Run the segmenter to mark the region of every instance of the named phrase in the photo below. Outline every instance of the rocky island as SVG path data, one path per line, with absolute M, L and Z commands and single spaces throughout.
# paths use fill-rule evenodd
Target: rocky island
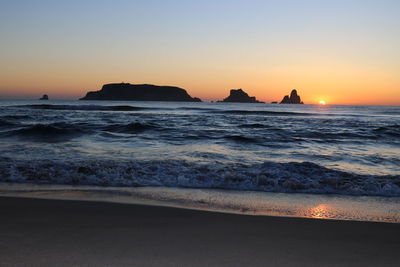
M 290 96 L 286 95 L 280 103 L 283 104 L 304 104 L 301 100 L 300 96 L 297 94 L 297 90 L 295 89 L 294 88 L 291 92 Z
M 168 101 L 191 102 L 201 102 L 201 99 L 192 97 L 188 94 L 186 90 L 178 87 L 168 86 L 159 86 L 148 84 L 113 83 L 115 84 L 109 84 L 103 85 L 102 89 L 98 91 L 92 92 L 88 92 L 85 97 L 84 97 L 79 100 L 104 100 L 127 101 Z
M 49 98 L 47 94 L 45 94 L 40 98 L 38 99 L 40 100 L 49 100 Z
M 232 89 L 230 90 L 230 94 L 228 97 L 221 101 L 217 101 L 219 102 L 223 102 L 242 103 L 263 103 L 265 102 L 257 101 L 255 97 L 251 97 L 245 92 L 241 89 Z

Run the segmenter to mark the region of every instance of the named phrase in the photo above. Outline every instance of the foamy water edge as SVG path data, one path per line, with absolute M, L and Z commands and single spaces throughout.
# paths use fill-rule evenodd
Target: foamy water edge
M 338 220 L 396 223 L 400 223 L 400 197 L 395 197 L 348 196 L 336 195 L 292 194 L 278 193 L 208 189 L 199 189 L 152 187 L 131 188 L 117 187 L 79 186 L 57 185 L 47 185 L 13 184 L 1 183 L 0 188 L 0 196 L 47 199 L 88 201 L 161 206 L 207 211 L 239 214 L 246 215 L 291 217 Z

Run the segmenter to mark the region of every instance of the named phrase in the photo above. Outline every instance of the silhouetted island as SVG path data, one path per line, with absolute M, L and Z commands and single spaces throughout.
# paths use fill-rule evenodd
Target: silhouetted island
M 257 101 L 255 97 L 251 97 L 245 92 L 241 89 L 232 89 L 230 90 L 230 94 L 228 97 L 221 101 L 217 101 L 220 102 L 224 102 L 243 103 L 263 103 L 265 102 Z
M 38 99 L 40 100 L 49 100 L 49 98 L 47 94 L 45 94 L 40 98 Z
M 290 96 L 286 95 L 281 102 L 281 104 L 304 104 L 301 100 L 300 96 L 297 94 L 297 90 L 295 89 L 294 88 L 291 92 Z
M 88 92 L 85 97 L 84 97 L 79 100 L 104 100 L 127 101 L 168 101 L 191 102 L 203 102 L 198 98 L 194 98 L 189 95 L 186 90 L 181 88 L 170 86 L 159 86 L 147 84 L 140 84 L 118 83 L 113 84 L 109 84 L 103 85 L 102 89 L 98 91 L 92 92 Z

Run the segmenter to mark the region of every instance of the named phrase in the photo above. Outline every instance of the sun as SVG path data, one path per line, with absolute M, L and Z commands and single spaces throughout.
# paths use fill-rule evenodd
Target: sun
M 322 100 L 320 100 L 319 103 L 321 105 L 326 105 L 326 101 Z

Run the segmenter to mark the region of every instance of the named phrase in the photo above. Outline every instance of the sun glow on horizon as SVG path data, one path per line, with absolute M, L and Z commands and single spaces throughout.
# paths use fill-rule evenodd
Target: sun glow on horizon
M 322 100 L 320 100 L 319 103 L 321 105 L 326 105 L 326 101 Z

